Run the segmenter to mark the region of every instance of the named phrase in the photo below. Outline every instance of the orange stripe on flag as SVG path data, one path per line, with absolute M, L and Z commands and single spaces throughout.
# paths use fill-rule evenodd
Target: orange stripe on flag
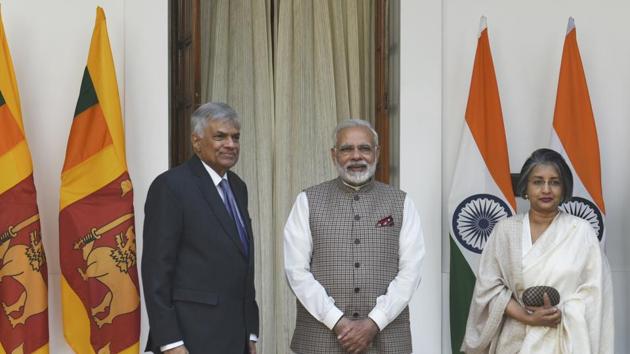
M 586 80 L 576 38 L 576 32 L 573 28 L 566 36 L 562 56 L 553 126 L 579 178 L 601 211 L 605 213 L 605 209 L 601 181 L 600 156 L 598 138 Z
M 483 29 L 479 38 L 473 70 L 469 95 L 465 116 L 468 125 L 488 169 L 493 178 L 512 207 L 516 210 L 516 202 L 514 197 L 509 172 L 509 160 L 500 100 L 489 42 L 487 29 Z
M 66 156 L 63 171 L 67 171 L 100 151 L 105 147 L 113 143 L 100 106 L 97 104 L 85 110 L 74 118 L 68 142 Z
M 0 106 L 0 132 L 1 136 L 0 141 L 0 155 L 2 155 L 10 150 L 14 147 L 21 141 L 25 138 L 6 104 L 5 105 Z

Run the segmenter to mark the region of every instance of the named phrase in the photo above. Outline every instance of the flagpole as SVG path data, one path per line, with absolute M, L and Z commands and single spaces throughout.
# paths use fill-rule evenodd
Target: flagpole
M 479 28 L 478 37 L 480 37 L 482 33 L 487 27 L 487 17 L 484 15 L 483 14 L 480 18 L 480 23 Z
M 573 17 L 569 17 L 567 27 L 566 34 L 568 35 L 571 31 L 575 29 L 575 22 Z

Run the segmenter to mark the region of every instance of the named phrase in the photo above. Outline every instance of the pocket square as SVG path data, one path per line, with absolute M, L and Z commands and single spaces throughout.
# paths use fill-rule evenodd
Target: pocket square
M 391 215 L 382 219 L 377 222 L 376 227 L 383 227 L 390 226 L 394 226 L 394 221 L 392 216 Z

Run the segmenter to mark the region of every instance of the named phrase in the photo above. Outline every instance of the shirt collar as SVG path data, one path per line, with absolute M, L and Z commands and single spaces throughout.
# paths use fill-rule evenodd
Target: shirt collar
M 221 180 L 225 179 L 227 182 L 228 178 L 227 179 L 228 174 L 227 171 L 222 178 L 215 170 L 214 170 L 208 165 L 203 161 L 201 160 L 202 163 L 204 167 L 209 174 L 212 180 L 215 187 L 218 186 L 221 181 Z

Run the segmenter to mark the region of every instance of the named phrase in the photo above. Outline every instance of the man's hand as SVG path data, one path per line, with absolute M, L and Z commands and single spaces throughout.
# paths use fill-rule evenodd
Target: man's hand
M 344 318 L 348 323 L 337 323 L 345 327 L 341 333 L 337 332 L 338 336 L 338 340 L 346 352 L 353 354 L 357 354 L 365 352 L 373 340 L 378 331 L 378 327 L 369 317 L 361 320 L 351 321 Z
M 561 311 L 555 307 L 552 306 L 549 298 L 546 292 L 543 295 L 543 307 L 525 307 L 530 313 L 528 320 L 528 324 L 532 326 L 537 326 L 556 327 L 560 323 L 561 319 Z
M 249 354 L 255 354 L 257 353 L 256 348 L 256 342 L 249 340 L 251 341 L 248 341 Z
M 190 354 L 184 345 L 182 345 L 165 351 L 162 353 L 167 354 Z
M 348 331 L 352 328 L 351 323 L 351 321 L 345 317 L 342 317 L 335 325 L 333 329 L 338 338 L 347 334 Z

